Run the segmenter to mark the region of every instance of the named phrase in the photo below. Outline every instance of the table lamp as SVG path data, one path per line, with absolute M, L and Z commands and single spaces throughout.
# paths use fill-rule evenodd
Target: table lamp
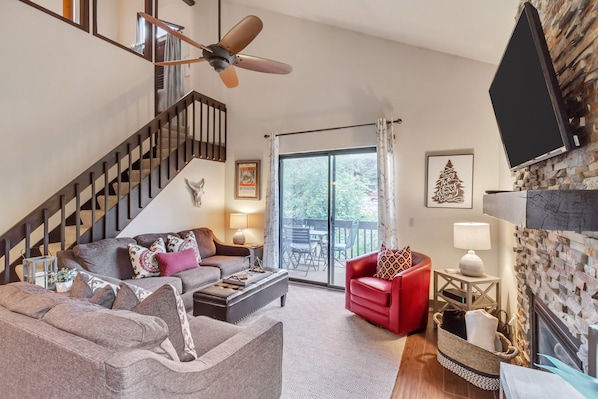
M 248 215 L 241 213 L 231 213 L 230 218 L 230 228 L 237 230 L 233 237 L 233 243 L 239 245 L 243 245 L 245 242 L 245 237 L 242 230 L 248 227 Z
M 484 275 L 484 269 L 483 262 L 479 256 L 475 253 L 475 250 L 491 250 L 490 233 L 489 223 L 464 222 L 462 223 L 454 223 L 454 228 L 453 232 L 454 238 L 454 247 L 460 249 L 467 249 L 468 253 L 463 256 L 460 261 L 459 266 L 461 274 L 474 277 L 479 277 Z

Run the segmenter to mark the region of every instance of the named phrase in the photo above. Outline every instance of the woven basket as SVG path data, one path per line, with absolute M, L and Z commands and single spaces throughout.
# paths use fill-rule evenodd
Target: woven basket
M 486 390 L 499 390 L 500 362 L 510 363 L 513 358 L 519 354 L 518 349 L 512 346 L 510 341 L 502 334 L 497 332 L 503 347 L 503 352 L 493 352 L 474 345 L 463 339 L 441 328 L 442 324 L 442 313 L 435 313 L 433 318 L 438 327 L 438 342 L 437 346 L 438 350 L 437 357 L 439 363 L 444 367 L 458 375 L 479 388 Z

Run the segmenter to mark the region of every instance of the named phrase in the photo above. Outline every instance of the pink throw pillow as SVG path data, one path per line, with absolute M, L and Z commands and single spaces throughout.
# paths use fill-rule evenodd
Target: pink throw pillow
M 191 248 L 180 252 L 166 253 L 157 253 L 156 256 L 160 270 L 162 276 L 169 276 L 178 272 L 189 269 L 199 267 L 199 266 L 196 260 L 196 255 L 194 249 Z

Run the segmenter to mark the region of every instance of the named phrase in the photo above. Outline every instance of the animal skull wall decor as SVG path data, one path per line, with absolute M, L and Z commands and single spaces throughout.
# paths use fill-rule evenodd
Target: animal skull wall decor
M 195 183 L 191 181 L 190 181 L 186 178 L 185 177 L 185 181 L 193 196 L 194 203 L 195 207 L 201 207 L 202 201 L 202 197 L 204 193 L 204 190 L 205 180 L 203 177 L 199 182 Z

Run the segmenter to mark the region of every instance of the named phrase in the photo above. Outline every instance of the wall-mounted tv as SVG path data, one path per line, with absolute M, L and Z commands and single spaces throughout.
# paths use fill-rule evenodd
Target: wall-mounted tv
M 564 103 L 537 10 L 530 3 L 526 2 L 499 65 L 489 91 L 502 141 L 511 170 L 520 168 L 563 153 L 579 145 L 577 138 L 572 136 L 568 115 L 565 110 Z

